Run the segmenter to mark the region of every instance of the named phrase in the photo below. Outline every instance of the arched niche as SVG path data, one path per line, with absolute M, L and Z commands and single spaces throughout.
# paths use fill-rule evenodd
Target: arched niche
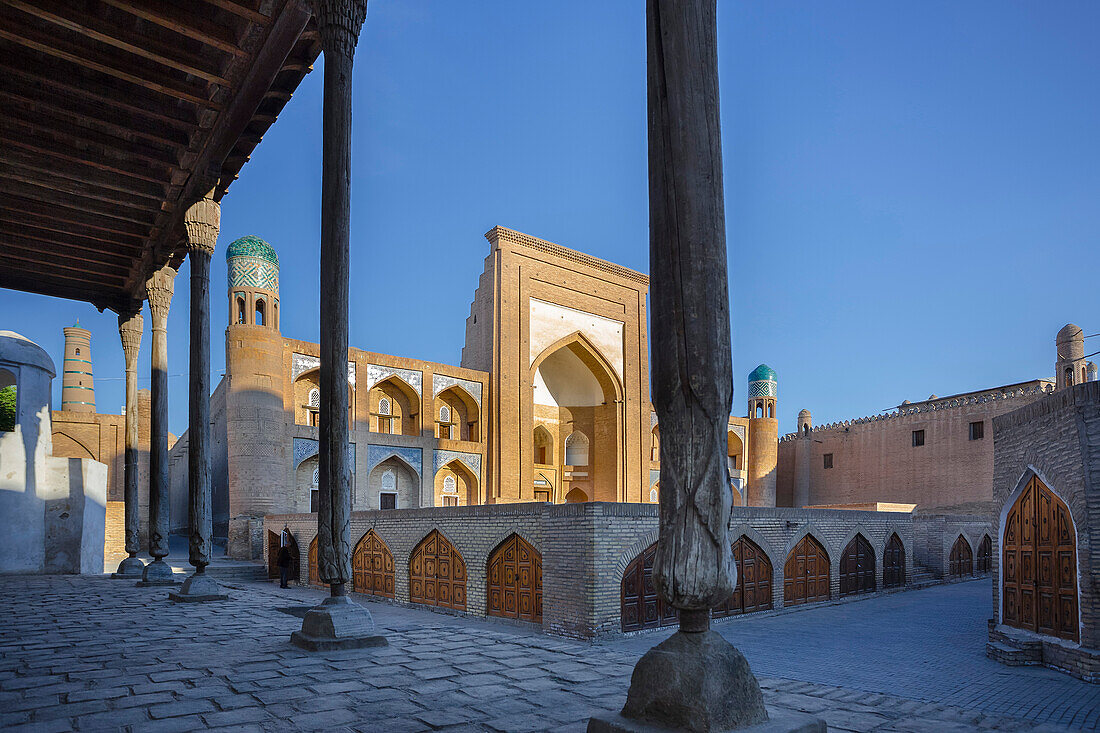
M 480 441 L 480 409 L 472 396 L 457 383 L 441 391 L 433 400 L 434 413 L 436 424 L 436 437 L 442 439 L 473 441 Z
M 370 432 L 416 436 L 420 431 L 419 411 L 420 399 L 415 390 L 406 382 L 396 375 L 392 375 L 376 383 L 370 390 L 368 396 L 368 404 L 370 416 Z
M 300 374 L 294 381 L 292 394 L 295 423 L 299 425 L 318 426 L 320 413 L 320 369 L 313 369 Z M 354 391 L 352 385 L 348 383 L 349 425 L 354 404 Z
M 533 434 L 533 441 L 535 457 L 535 465 L 552 466 L 556 465 L 556 461 L 554 448 L 555 441 L 550 431 L 544 425 L 536 425 Z
M 478 479 L 471 469 L 460 460 L 455 459 L 441 467 L 434 478 L 435 506 L 461 506 L 479 504 L 479 492 Z
M 419 478 L 414 469 L 399 456 L 393 455 L 377 464 L 368 476 L 367 484 L 366 509 L 374 510 L 381 509 L 397 509 L 418 508 Z

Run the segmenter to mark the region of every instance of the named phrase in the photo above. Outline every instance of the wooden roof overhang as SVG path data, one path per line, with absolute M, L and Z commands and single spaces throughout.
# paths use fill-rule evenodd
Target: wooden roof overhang
M 307 5 L 297 0 L 0 0 L 0 287 L 86 301 L 101 309 L 124 310 L 143 298 L 147 276 L 170 262 L 178 265 L 185 252 L 182 217 L 187 208 L 217 182 L 216 198 L 220 199 L 320 54 L 319 36 Z

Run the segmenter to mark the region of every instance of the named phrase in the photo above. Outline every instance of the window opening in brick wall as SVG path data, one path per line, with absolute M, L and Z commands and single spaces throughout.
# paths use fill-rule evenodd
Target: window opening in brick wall
M 823 455 L 823 465 L 824 469 L 829 469 L 833 468 L 833 453 L 827 453 Z
M 984 439 L 984 421 L 978 421 L 969 423 L 969 438 L 971 441 Z
M 916 430 L 912 431 L 912 447 L 919 447 L 925 445 L 925 432 L 922 428 L 922 430 Z

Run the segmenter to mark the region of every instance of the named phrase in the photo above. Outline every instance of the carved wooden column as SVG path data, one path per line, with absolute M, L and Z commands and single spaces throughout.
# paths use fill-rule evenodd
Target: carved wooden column
M 138 418 L 137 395 L 137 363 L 143 330 L 142 304 L 138 301 L 131 310 L 121 312 L 118 317 L 119 331 L 125 359 L 125 433 L 124 480 L 125 549 L 129 555 L 120 564 L 113 577 L 135 579 L 141 579 L 145 564 L 137 556 L 140 551 L 140 514 L 138 480 Z
M 351 580 L 350 485 L 347 365 L 348 333 L 351 131 L 353 55 L 368 6 L 366 0 L 312 0 L 311 5 L 318 24 L 324 56 L 324 65 L 320 279 L 320 362 L 318 557 L 320 579 L 330 585 L 331 595 L 322 605 L 307 612 L 301 630 L 292 634 L 292 643 L 311 650 L 385 645 L 385 638 L 374 635 L 374 624 L 369 611 L 347 599 L 346 584 Z
M 204 571 L 210 562 L 212 550 L 212 527 L 210 469 L 210 430 L 209 407 L 210 394 L 209 291 L 209 270 L 220 226 L 220 206 L 211 192 L 187 209 L 184 218 L 190 268 L 190 348 L 188 454 L 189 562 L 196 570 L 184 583 L 179 592 L 169 594 L 170 599 L 177 601 L 209 601 L 226 599 L 216 581 Z
M 680 611 L 680 631 L 645 654 L 636 665 L 622 715 L 592 718 L 588 731 L 671 729 L 697 731 L 722 731 L 766 724 L 768 719 L 759 685 L 743 656 L 710 626 L 710 609 L 728 599 L 737 584 L 728 526 L 732 500 L 727 461 L 727 424 L 733 399 L 717 63 L 716 0 L 647 0 L 647 29 L 652 397 L 661 430 L 660 530 L 653 577 L 659 596 Z M 823 728 L 781 726 L 773 730 L 817 730 Z
M 173 585 L 172 568 L 163 560 L 169 553 L 169 489 L 167 428 L 168 424 L 167 320 L 174 288 L 175 268 L 167 265 L 151 275 L 145 283 L 151 319 L 151 382 L 149 522 L 149 553 L 155 559 L 144 568 L 141 585 Z

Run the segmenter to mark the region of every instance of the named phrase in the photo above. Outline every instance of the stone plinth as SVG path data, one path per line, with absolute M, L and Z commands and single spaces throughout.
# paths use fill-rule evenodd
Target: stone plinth
M 765 722 L 734 729 L 739 733 L 826 733 L 828 726 L 820 719 L 803 713 L 787 712 L 776 712 Z M 674 729 L 641 723 L 616 714 L 591 718 L 587 729 L 588 733 L 668 733 Z
M 384 646 L 389 644 L 384 636 L 376 635 L 372 616 L 366 608 L 352 602 L 345 596 L 331 596 L 323 601 L 321 605 L 308 611 L 303 622 L 302 630 L 292 633 L 291 642 L 296 646 L 311 651 L 337 650 Z
M 169 592 L 169 599 L 176 602 L 190 602 L 223 601 L 228 599 L 228 595 L 224 593 L 215 580 L 205 573 L 196 573 L 187 578 L 178 592 Z
M 143 571 L 142 578 L 136 585 L 138 587 L 151 587 L 177 585 L 181 581 L 174 579 L 174 572 L 171 566 L 164 562 L 163 558 L 157 558 L 153 562 L 146 565 Z

